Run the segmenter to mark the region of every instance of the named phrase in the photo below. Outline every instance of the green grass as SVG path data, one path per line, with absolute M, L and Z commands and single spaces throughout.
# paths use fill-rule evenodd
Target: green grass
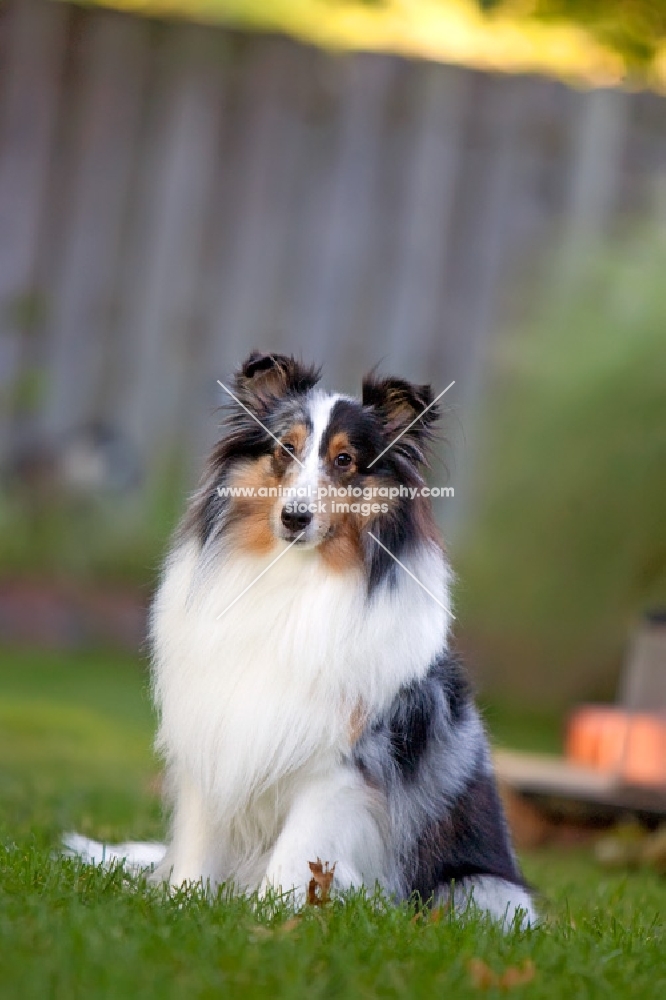
M 619 997 L 655 998 L 666 995 L 665 883 L 649 873 L 609 874 L 598 870 L 586 853 L 546 850 L 523 857 L 526 873 L 544 895 L 547 920 L 541 929 L 505 934 L 481 920 L 417 919 L 413 910 L 358 896 L 306 913 L 298 922 L 280 902 L 264 904 L 221 896 L 211 905 L 195 893 L 168 898 L 118 869 L 108 872 L 56 856 L 61 832 L 72 827 L 103 838 L 160 837 L 164 831 L 156 789 L 157 764 L 150 751 L 152 721 L 145 671 L 134 661 L 109 654 L 63 655 L 4 651 L 0 663 L 0 998 L 204 998 L 217 996 L 273 998 L 478 997 L 468 966 L 477 957 L 498 973 L 531 959 L 536 970 L 533 981 L 510 992 L 536 998 Z M 528 745 L 556 740 L 556 721 L 544 716 L 534 725 L 524 713 L 506 713 L 497 704 L 488 711 L 490 727 L 505 741 Z M 501 996 L 496 987 L 484 995 Z

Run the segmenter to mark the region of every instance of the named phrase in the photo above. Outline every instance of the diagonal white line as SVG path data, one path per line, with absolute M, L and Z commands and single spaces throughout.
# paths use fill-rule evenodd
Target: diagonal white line
M 431 407 L 435 405 L 442 396 L 455 384 L 455 379 L 429 404 L 418 414 L 410 424 L 401 431 L 385 449 L 371 461 L 367 467 L 369 469 L 388 451 L 393 447 L 402 436 L 408 432 L 411 428 Z
M 302 531 L 283 551 L 279 553 L 277 557 L 260 573 L 252 581 L 215 619 L 218 620 L 237 603 L 252 586 L 285 555 L 293 545 L 297 543 L 304 535 L 306 531 Z
M 279 440 L 251 410 L 243 404 L 231 390 L 218 379 L 217 382 L 231 397 L 251 418 L 257 422 L 268 435 L 275 440 L 280 447 L 303 468 L 305 468 L 304 464 Z
M 376 537 L 372 532 L 368 531 L 368 535 L 409 575 L 451 618 L 455 619 L 454 615 L 413 573 Z

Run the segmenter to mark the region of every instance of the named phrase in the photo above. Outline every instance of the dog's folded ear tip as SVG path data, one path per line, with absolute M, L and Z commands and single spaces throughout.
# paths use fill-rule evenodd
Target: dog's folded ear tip
M 253 350 L 242 364 L 240 368 L 242 375 L 250 379 L 260 372 L 272 369 L 278 365 L 278 355 L 272 354 L 267 354 L 258 350 Z
M 235 375 L 236 384 L 239 390 L 252 393 L 269 391 L 275 393 L 289 392 L 304 393 L 316 385 L 320 377 L 320 369 L 305 364 L 293 356 L 275 352 L 268 353 L 263 351 L 253 350 L 240 366 Z
M 412 383 L 403 378 L 390 376 L 383 378 L 376 378 L 374 371 L 363 377 L 362 384 L 362 405 L 388 409 L 392 408 L 398 405 L 411 407 L 416 412 L 430 406 L 435 398 L 431 384 L 426 383 L 422 384 Z

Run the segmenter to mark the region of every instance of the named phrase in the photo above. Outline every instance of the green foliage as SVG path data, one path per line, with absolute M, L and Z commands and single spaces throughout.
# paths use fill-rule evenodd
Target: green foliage
M 124 582 L 150 588 L 155 582 L 168 538 L 176 522 L 183 499 L 182 478 L 174 468 L 159 477 L 141 496 L 71 496 L 61 492 L 17 487 L 0 490 L 0 565 L 3 577 L 33 575 L 81 580 L 95 579 Z
M 471 633 L 485 637 L 490 671 L 496 680 L 536 697 L 610 695 L 629 628 L 646 608 L 666 604 L 666 297 L 663 280 L 666 249 L 660 240 L 644 235 L 587 264 L 575 289 L 565 289 L 530 329 L 506 342 L 498 356 L 489 399 L 476 490 L 479 506 L 460 551 L 462 617 Z
M 629 69 L 644 70 L 649 67 L 666 41 L 666 3 L 658 0 L 633 0 L 629 3 L 619 0 L 517 0 L 478 0 L 481 8 L 488 11 L 501 8 L 547 22 L 572 22 L 588 30 L 601 44 L 621 54 Z

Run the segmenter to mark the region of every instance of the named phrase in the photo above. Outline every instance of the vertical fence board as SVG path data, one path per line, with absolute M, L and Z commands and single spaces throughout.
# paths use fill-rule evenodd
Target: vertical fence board
M 261 327 L 266 314 L 263 307 L 264 296 L 270 296 L 275 256 L 279 251 L 279 214 L 275 212 L 282 180 L 292 168 L 297 150 L 283 130 L 284 122 L 281 108 L 293 51 L 284 40 L 260 39 L 250 57 L 246 58 L 239 96 L 239 127 L 236 134 L 239 145 L 232 182 L 235 194 L 229 222 L 229 234 L 233 239 L 233 251 L 227 255 L 227 273 L 221 276 L 215 331 L 226 364 L 244 350 L 242 345 L 259 345 L 267 331 Z
M 217 406 L 230 400 L 216 382 L 224 379 L 252 347 L 279 350 L 290 350 L 288 315 L 291 300 L 289 274 L 293 256 L 294 229 L 298 227 L 303 177 L 312 166 L 307 141 L 306 116 L 317 52 L 269 40 L 261 43 L 249 59 L 243 51 L 230 54 L 226 118 L 220 137 L 217 172 L 218 182 L 212 216 L 212 232 L 205 268 L 203 298 L 206 317 L 205 357 L 201 374 L 191 453 L 195 462 L 210 448 L 218 432 Z
M 338 144 L 326 183 L 311 219 L 307 252 L 315 266 L 299 291 L 302 306 L 297 333 L 311 345 L 315 356 L 324 356 L 331 342 L 337 345 L 349 334 L 359 293 L 359 280 L 363 272 L 364 257 L 371 216 L 375 206 L 374 193 L 378 160 L 381 154 L 381 129 L 386 92 L 390 81 L 392 61 L 384 57 L 369 61 L 359 55 L 344 59 Z
M 73 428 L 94 416 L 100 393 L 111 297 L 111 282 L 119 249 L 120 225 L 123 214 L 142 93 L 146 35 L 144 23 L 101 12 L 99 16 L 86 22 L 83 40 L 83 73 L 78 94 L 80 101 L 65 226 L 60 245 L 60 263 L 52 318 L 49 325 L 50 341 L 50 388 L 44 416 L 45 427 L 56 433 Z
M 211 79 L 208 40 L 203 30 L 186 27 L 168 30 L 162 54 L 162 82 L 156 94 L 156 120 L 148 135 L 137 196 L 140 210 L 128 237 L 136 252 L 129 258 L 133 272 L 124 319 L 129 331 L 126 383 L 119 420 L 144 458 L 152 448 L 161 454 L 173 446 L 182 404 L 181 388 L 193 358 L 188 342 L 194 308 L 208 202 L 212 192 L 215 134 L 219 119 L 219 91 Z
M 34 0 L 14 0 L 5 12 L 6 62 L 0 69 L 0 413 L 0 463 L 10 445 L 11 410 L 9 398 L 20 370 L 21 336 L 31 336 L 30 317 L 37 305 L 30 299 L 38 292 L 34 285 L 40 227 L 60 92 L 60 82 L 68 16 L 66 5 L 41 3 Z
M 572 121 L 572 157 L 570 162 L 569 185 L 562 250 L 562 276 L 566 281 L 575 271 L 579 253 L 583 246 L 589 246 L 602 235 L 611 215 L 619 187 L 623 147 L 627 137 L 627 116 L 630 105 L 630 96 L 614 90 L 596 90 L 578 95 L 577 108 Z
M 413 361 L 413 339 L 428 344 L 437 332 L 439 296 L 446 267 L 446 254 L 456 182 L 461 160 L 461 130 L 467 94 L 468 75 L 463 71 L 429 66 L 421 72 L 414 115 L 413 132 L 410 138 L 411 155 L 402 206 L 400 254 L 392 288 L 392 299 L 387 336 L 392 364 L 407 374 L 419 374 L 409 370 Z
M 483 367 L 489 341 L 498 330 L 499 308 L 499 288 L 511 254 L 517 250 L 508 244 L 509 226 L 519 195 L 516 183 L 523 151 L 518 139 L 528 94 L 517 80 L 504 80 L 501 87 L 493 84 L 485 102 L 485 116 L 474 154 L 477 175 L 471 174 L 465 213 L 457 220 L 465 232 L 458 275 L 459 284 L 452 299 L 455 327 L 447 342 L 439 341 L 440 358 L 446 358 L 448 372 L 445 384 L 455 378 L 455 391 L 446 404 L 455 406 L 456 418 L 451 425 L 451 452 L 455 459 L 455 501 L 446 506 L 446 521 L 449 537 L 455 532 L 469 508 L 466 486 L 465 467 L 472 435 L 470 416 L 479 400 Z M 484 81 L 488 89 L 491 81 Z

